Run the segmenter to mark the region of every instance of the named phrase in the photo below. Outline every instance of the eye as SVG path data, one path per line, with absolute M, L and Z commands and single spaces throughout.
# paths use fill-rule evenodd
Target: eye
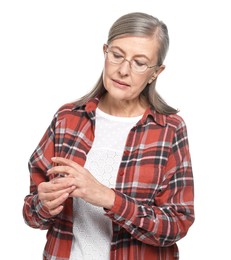
M 134 60 L 134 62 L 135 66 L 140 67 L 146 66 L 146 63 L 143 62 L 138 60 Z
M 113 57 L 116 59 L 123 59 L 124 58 L 123 55 L 120 54 L 120 53 L 113 51 L 112 50 Z

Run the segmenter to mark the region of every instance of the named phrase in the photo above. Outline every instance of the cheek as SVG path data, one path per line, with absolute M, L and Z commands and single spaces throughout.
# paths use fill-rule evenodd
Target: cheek
M 136 85 L 137 89 L 139 89 L 141 93 L 143 90 L 147 85 L 150 78 L 146 76 L 142 76 L 144 77 L 137 78 L 135 82 L 134 82 Z
M 105 61 L 103 71 L 103 82 L 106 89 L 107 84 L 111 83 L 110 82 L 110 79 L 114 77 L 112 76 L 116 74 L 116 67 L 111 66 L 107 66 L 107 61 Z
M 108 76 L 108 72 L 105 66 L 103 69 L 103 75 L 102 73 L 103 79 L 103 83 L 106 89 Z
M 114 66 L 110 64 L 107 60 L 105 60 L 104 65 L 103 72 L 105 76 L 109 76 L 115 74 L 117 72 L 118 68 L 117 66 Z

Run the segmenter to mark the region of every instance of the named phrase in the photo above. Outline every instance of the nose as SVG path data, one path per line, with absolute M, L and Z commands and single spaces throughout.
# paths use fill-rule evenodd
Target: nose
M 130 61 L 124 58 L 124 61 L 120 64 L 119 71 L 121 75 L 125 75 L 129 74 L 129 73 L 131 69 L 131 65 Z

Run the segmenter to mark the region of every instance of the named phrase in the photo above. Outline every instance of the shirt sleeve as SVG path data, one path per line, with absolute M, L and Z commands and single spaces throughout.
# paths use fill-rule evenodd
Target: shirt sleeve
M 24 200 L 23 211 L 23 215 L 25 223 L 33 228 L 48 229 L 53 222 L 52 216 L 47 212 L 45 208 L 42 204 L 38 197 L 38 185 L 42 182 L 48 181 L 48 177 L 46 175 L 48 169 L 52 167 L 51 159 L 54 155 L 55 151 L 54 147 L 55 133 L 56 117 L 54 117 L 50 125 L 43 136 L 37 147 L 31 156 L 28 165 L 30 173 L 30 193 L 26 196 Z
M 111 210 L 106 210 L 106 215 L 112 219 L 112 221 L 122 227 L 134 237 L 144 243 L 156 246 L 169 246 L 175 243 L 187 234 L 189 228 L 194 221 L 194 187 L 192 169 L 188 142 L 187 131 L 184 122 L 181 122 L 175 132 L 167 164 L 163 171 L 164 176 L 161 188 L 157 194 L 155 194 L 154 204 L 152 205 L 145 204 L 132 197 L 125 194 L 115 189 L 116 196 L 114 205 Z

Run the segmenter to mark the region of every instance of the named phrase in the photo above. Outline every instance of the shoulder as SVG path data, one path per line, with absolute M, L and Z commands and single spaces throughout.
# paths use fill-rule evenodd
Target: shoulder
M 71 114 L 76 114 L 74 115 L 80 114 L 80 115 L 84 113 L 89 113 L 96 110 L 97 105 L 99 100 L 97 99 L 99 98 L 94 98 L 89 100 L 85 103 L 83 103 L 83 104 L 77 101 L 67 103 L 63 105 L 58 109 L 56 114 L 60 115 Z
M 66 103 L 64 104 L 57 109 L 56 114 L 55 112 L 56 117 L 60 117 L 59 116 L 71 113 L 74 109 L 75 105 L 74 107 L 74 103 Z
M 165 115 L 162 116 L 165 117 L 165 121 L 167 129 L 175 133 L 176 134 L 180 132 L 182 132 L 186 133 L 187 131 L 187 127 L 185 121 L 183 117 L 177 113 L 173 114 Z
M 178 114 L 174 114 L 167 116 L 167 124 L 170 130 L 171 128 L 172 130 L 172 131 L 176 139 L 182 139 L 186 140 L 187 138 L 187 127 L 184 119 Z
M 167 124 L 169 124 L 173 126 L 178 127 L 181 125 L 185 125 L 185 122 L 183 118 L 178 114 L 173 114 L 166 116 L 166 120 Z
M 148 110 L 147 108 L 145 115 L 144 114 L 144 119 L 149 118 L 146 116 L 150 115 L 152 119 L 156 123 L 162 127 L 166 127 L 169 129 L 174 128 L 176 129 L 182 126 L 185 126 L 185 122 L 183 118 L 177 113 L 171 114 L 165 114 L 157 112 L 154 108 L 149 108 Z
M 79 116 L 79 118 L 84 111 L 85 111 L 83 107 L 76 107 L 76 103 L 74 102 L 69 102 L 71 103 L 66 103 L 59 107 L 56 112 L 54 116 L 58 121 L 69 118 L 75 116 L 73 117 Z

